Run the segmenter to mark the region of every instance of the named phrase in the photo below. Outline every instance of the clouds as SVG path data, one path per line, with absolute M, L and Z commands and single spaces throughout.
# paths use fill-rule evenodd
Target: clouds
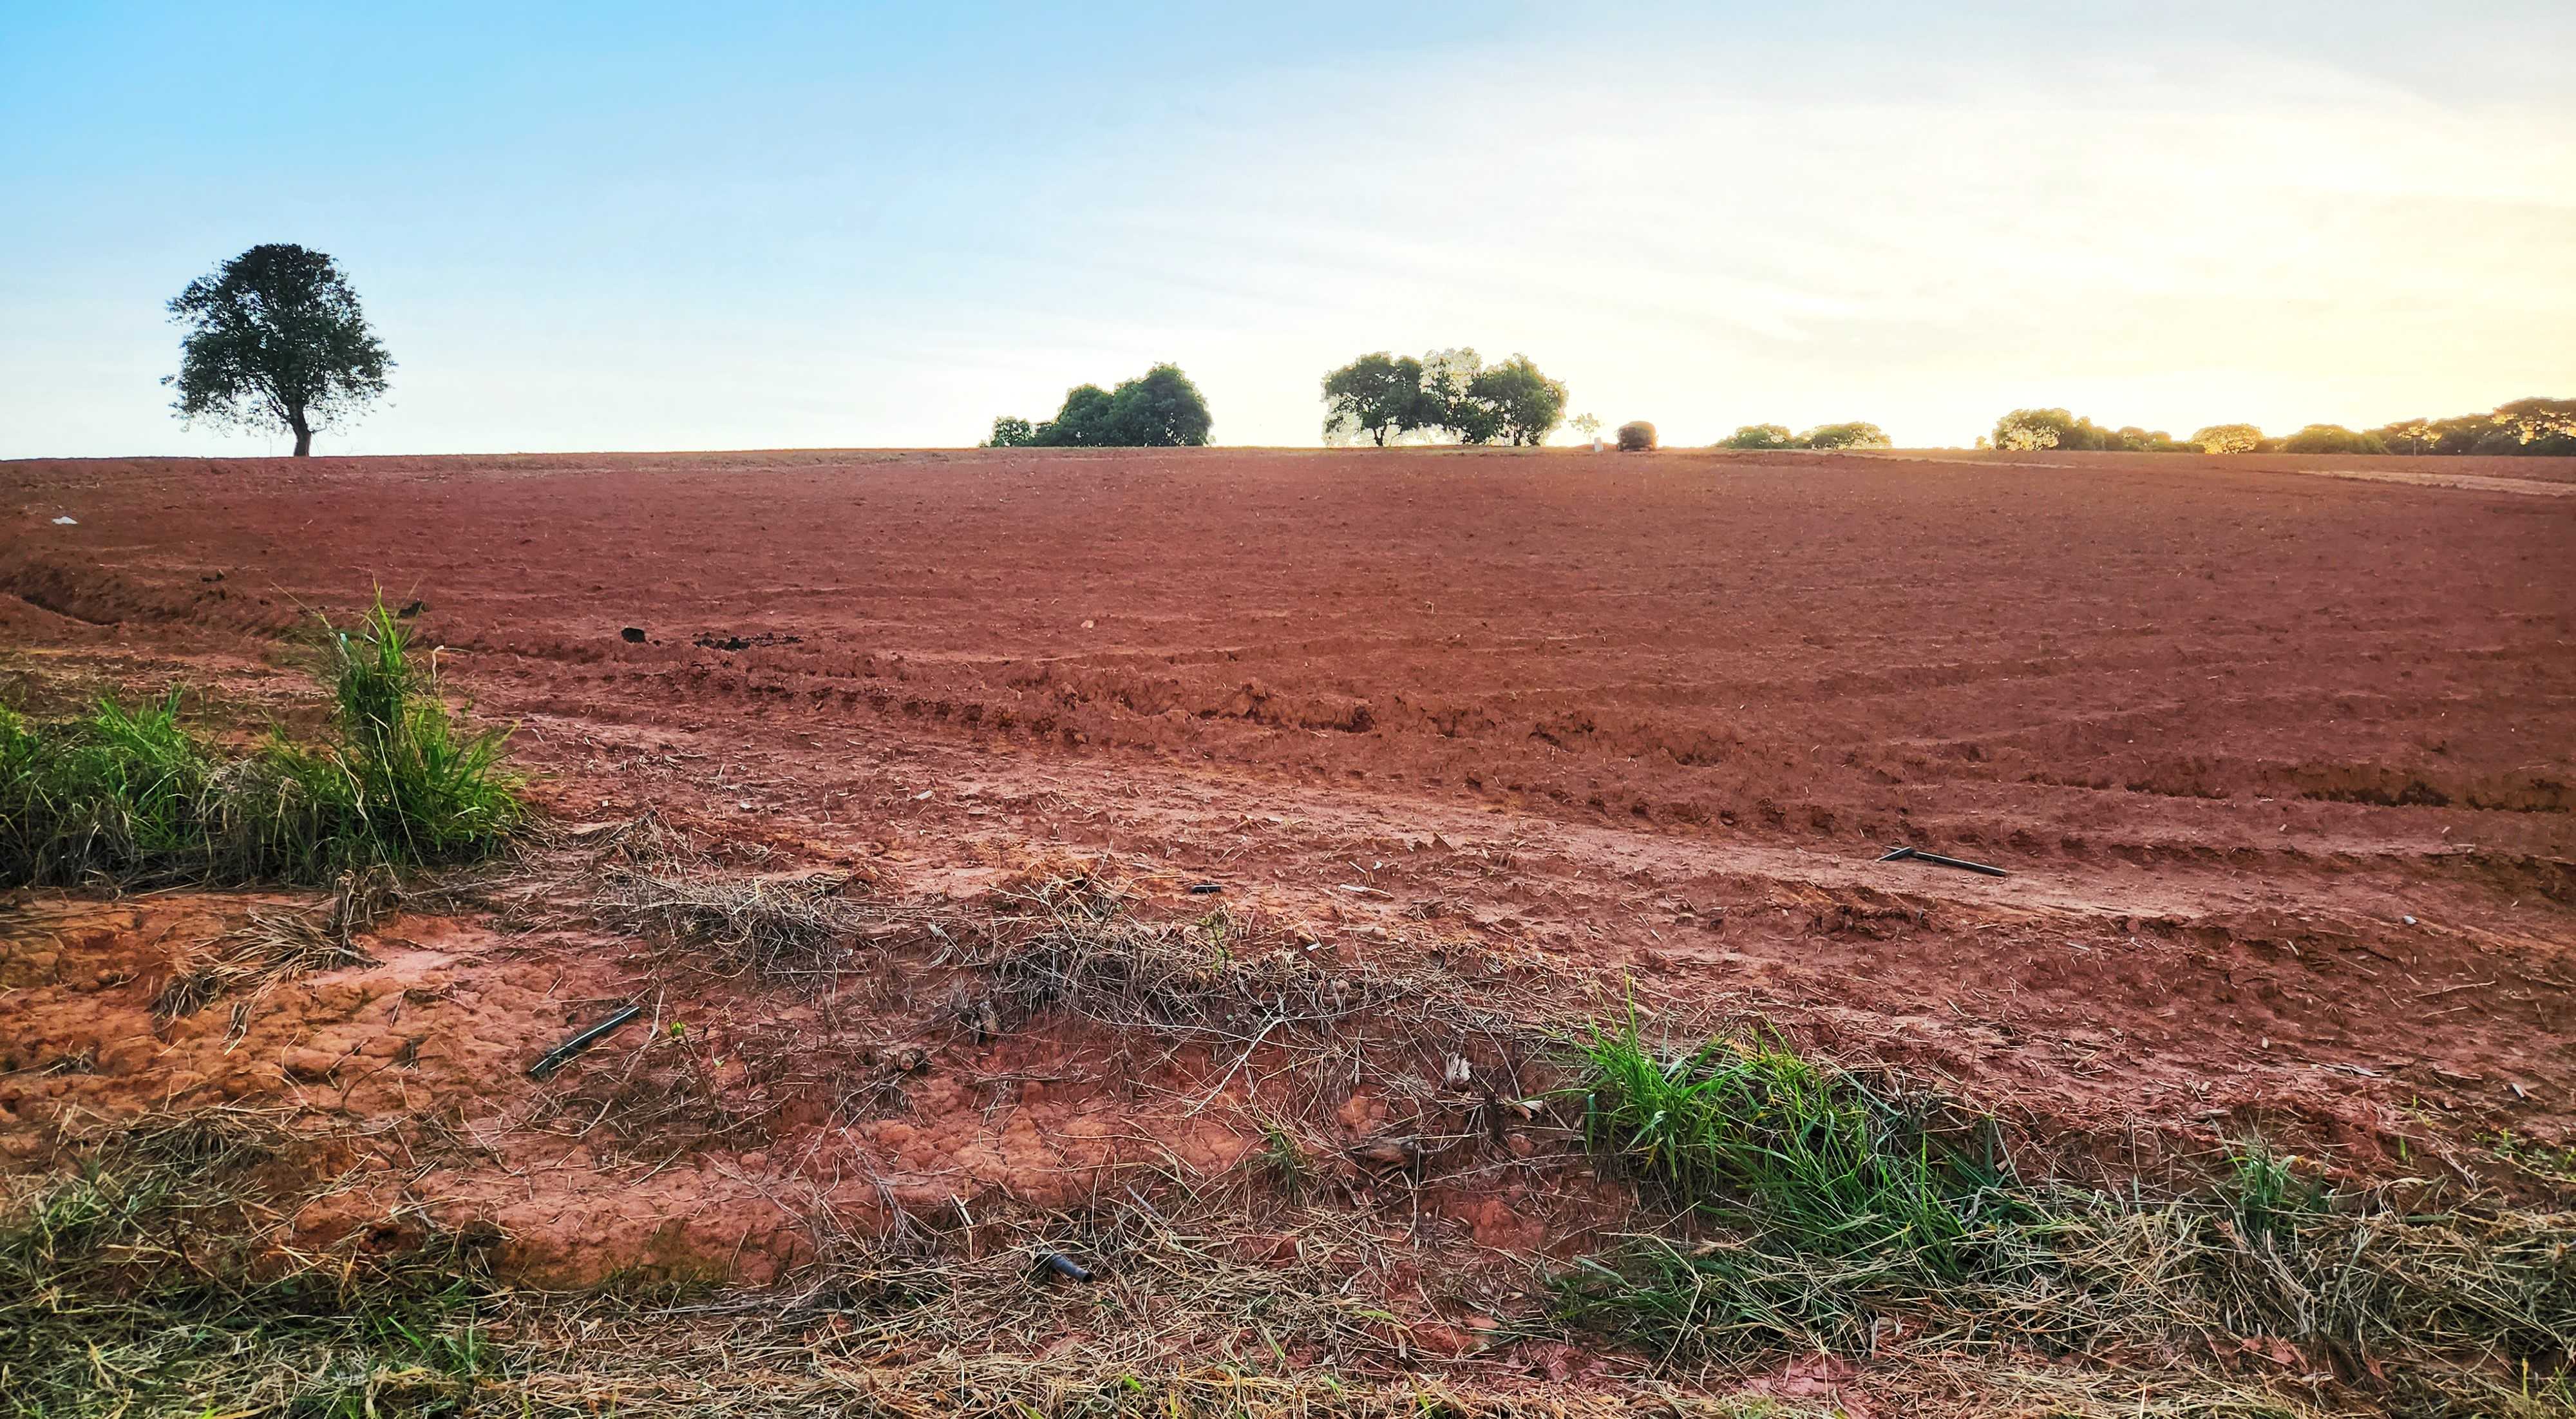
M 454 46 L 406 76 L 399 44 L 376 43 L 374 87 L 416 112 L 282 139 L 258 114 L 204 106 L 201 159 L 178 184 L 110 114 L 83 111 L 0 171 L 0 198 L 52 218 L 0 235 L 0 454 L 209 449 L 167 422 L 149 375 L 172 357 L 158 301 L 251 240 L 303 240 L 342 257 L 401 364 L 394 403 L 341 446 L 409 450 L 970 442 L 1002 411 L 1043 415 L 1068 387 L 1177 359 L 1207 391 L 1223 442 L 1312 442 L 1322 370 L 1368 348 L 1528 351 L 1604 418 L 1653 417 L 1671 443 L 1709 442 L 1741 422 L 1873 418 L 1903 442 L 1966 442 L 2009 406 L 2069 402 L 2112 424 L 2369 422 L 2575 387 L 2576 124 L 2565 96 L 2524 72 L 2544 11 L 2455 15 L 2431 38 L 2395 11 L 2337 10 L 2333 27 L 2166 5 L 2066 24 L 2011 6 L 1939 21 L 1914 10 L 1848 4 L 1801 11 L 1647 10 L 1572 34 L 1522 12 L 1444 40 L 1352 51 L 1330 19 L 1228 35 L 1221 20 L 1003 30 L 981 50 L 969 24 L 807 31 L 784 19 L 715 37 L 645 28 L 587 62 L 578 25 L 522 37 L 560 50 L 486 73 Z M 48 41 L 105 66 L 145 37 Z

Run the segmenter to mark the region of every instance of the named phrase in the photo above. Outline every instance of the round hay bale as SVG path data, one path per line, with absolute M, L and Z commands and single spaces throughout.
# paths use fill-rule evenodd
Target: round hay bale
M 1654 451 L 1658 446 L 1657 428 L 1650 422 L 1639 420 L 1622 424 L 1617 432 L 1618 447 L 1622 452 L 1635 451 Z

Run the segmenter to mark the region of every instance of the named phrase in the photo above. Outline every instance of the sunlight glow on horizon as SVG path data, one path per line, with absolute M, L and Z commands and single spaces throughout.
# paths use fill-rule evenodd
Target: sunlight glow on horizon
M 579 26 L 520 59 L 375 35 L 390 71 L 322 74 L 326 90 L 386 97 L 356 122 L 319 134 L 321 182 L 281 143 L 330 93 L 266 114 L 182 63 L 158 78 L 133 45 L 185 46 L 196 19 L 48 36 L 0 62 L 0 121 L 34 138 L 0 162 L 0 203 L 41 216 L 0 236 L 0 455 L 266 452 L 267 442 L 180 429 L 156 380 L 176 364 L 161 301 L 254 241 L 297 240 L 338 256 L 398 363 L 389 403 L 324 453 L 965 445 L 1004 413 L 1047 418 L 1066 389 L 1177 361 L 1207 393 L 1221 444 L 1317 445 L 1322 373 L 1363 352 L 1472 345 L 1492 361 L 1522 351 L 1572 388 L 1568 412 L 1656 421 L 1668 445 L 1710 444 L 1741 424 L 1871 420 L 1905 446 L 1968 445 L 2010 407 L 2064 406 L 2110 427 L 2373 425 L 2576 389 L 2576 100 L 2545 83 L 2548 9 L 2447 17 L 2460 59 L 2412 56 L 2402 9 L 2314 11 L 2387 38 L 2336 56 L 2229 29 L 2223 6 L 2090 36 L 2098 65 L 1997 47 L 2011 18 L 1848 41 L 1864 5 L 1830 23 L 1659 9 L 1610 25 L 1615 63 L 1570 50 L 1545 14 L 1377 67 L 1322 47 L 1183 37 L 1211 56 L 1133 73 L 1112 34 L 984 54 L 976 24 L 910 19 L 904 34 L 801 17 L 710 45 L 674 19 L 595 52 Z M 183 116 L 208 127 L 166 154 L 164 135 Z M 2481 36 L 2518 54 L 2480 75 Z

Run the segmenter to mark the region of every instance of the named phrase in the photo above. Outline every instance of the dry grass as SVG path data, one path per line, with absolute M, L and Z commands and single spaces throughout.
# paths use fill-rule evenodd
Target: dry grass
M 2437 1212 L 2418 1186 L 2338 1196 L 2260 1146 L 2244 1146 L 2211 1197 L 2150 1198 L 2019 1181 L 2007 1156 L 1973 1153 L 1848 1073 L 1770 1045 L 1722 1041 L 1673 1059 L 1645 1050 L 1633 1029 L 1596 1033 L 1587 1046 L 1588 1136 L 1605 1157 L 1684 1209 L 1679 1222 L 1585 1263 L 1561 1283 L 1561 1313 L 1574 1323 L 1641 1344 L 1674 1370 L 1725 1369 L 1758 1354 L 1796 1349 L 1874 1356 L 1893 1337 L 1908 1356 L 1992 1356 L 2033 1351 L 2099 1360 L 2203 1354 L 2222 1369 L 2241 1353 L 2261 1355 L 2345 1393 L 2384 1395 L 2398 1412 L 2537 1414 L 2576 1400 L 2576 1216 L 2503 1210 L 2473 1199 Z
M 155 1000 L 154 1012 L 165 1019 L 190 1015 L 223 997 L 248 993 L 252 998 L 280 983 L 322 970 L 372 963 L 355 939 L 403 904 L 405 896 L 389 868 L 343 871 L 331 896 L 317 907 L 301 909 L 251 909 L 248 925 L 216 941 L 212 958 L 177 970 Z
M 1086 1205 L 1041 1211 L 990 1194 L 901 1207 L 858 1148 L 833 1148 L 833 1176 L 783 1174 L 776 1202 L 806 1220 L 806 1249 L 777 1285 L 749 1291 L 663 1280 L 575 1296 L 515 1292 L 484 1279 L 472 1241 L 409 1214 L 399 1252 L 299 1251 L 283 1228 L 305 1194 L 342 1185 L 294 1159 L 311 1146 L 244 1116 L 152 1121 L 96 1142 L 83 1169 L 20 1197 L 0 1231 L 0 1415 L 115 1413 L 789 1415 L 1739 1415 L 1820 1413 L 1728 1392 L 1801 1356 L 1841 1355 L 1882 1413 L 2102 1415 L 2484 1414 L 2509 1419 L 2570 1411 L 2576 1220 L 2471 1207 L 2400 1215 L 2368 1197 L 2330 1198 L 2264 1157 L 2215 1197 L 2154 1199 L 2019 1182 L 2002 1166 L 1966 1193 L 1924 1193 L 1942 1257 L 1876 1215 L 1907 1147 L 1995 1134 L 1954 1103 L 1786 1051 L 1660 1135 L 1667 1150 L 1714 1137 L 1722 1166 L 1642 1167 L 1635 1144 L 1674 1110 L 1610 1111 L 1571 996 L 1542 982 L 1492 988 L 1400 951 L 1346 963 L 1274 925 L 1225 913 L 1153 920 L 1102 866 L 1023 879 L 978 904 L 877 899 L 820 880 L 722 875 L 651 821 L 560 841 L 528 896 L 645 939 L 644 967 L 668 989 L 713 970 L 752 1006 L 793 984 L 810 1024 L 726 1037 L 753 1072 L 795 1064 L 752 1109 L 695 1073 L 695 1041 L 659 1028 L 545 1092 L 523 1128 L 582 1131 L 604 1166 L 665 1167 L 688 1148 L 769 1145 L 770 1113 L 792 1086 L 826 1091 L 830 1134 L 882 1103 L 884 1077 L 930 1066 L 903 1037 L 1062 1031 L 1076 1087 L 1121 1087 L 1166 1118 L 1209 1113 L 1260 1143 L 1222 1175 L 1142 1162 L 1099 1168 Z M 1571 1196 L 1617 1199 L 1583 1174 L 1585 1121 L 1621 1128 L 1611 1171 L 1647 1187 L 1628 1238 L 1548 1289 L 1561 1261 L 1477 1251 L 1425 1198 L 1511 1182 L 1542 1209 Z M 227 989 L 257 990 L 346 949 L 388 897 L 352 881 L 324 909 L 262 922 Z M 1391 1105 L 1384 1169 L 1350 1151 L 1336 1110 L 1359 1089 Z M 1462 1356 L 1439 1317 L 1496 1316 L 1489 1349 Z M 1861 1187 L 1812 1187 L 1795 1168 L 1855 1158 Z M 1042 1269 L 1060 1251 L 1093 1275 L 1084 1283 Z M 1786 1102 L 1807 1110 L 1785 1123 L 1737 1115 Z M 1674 1084 L 1692 1077 L 1643 1054 L 1635 1063 Z M 878 1043 L 840 1038 L 844 1015 Z
M 639 935 L 685 955 L 686 962 L 723 975 L 748 974 L 765 982 L 835 974 L 846 966 L 866 917 L 850 894 L 865 885 L 846 875 L 820 874 L 789 878 L 747 878 L 696 871 L 668 874 L 632 869 L 610 873 L 592 903 L 593 919 L 609 929 Z

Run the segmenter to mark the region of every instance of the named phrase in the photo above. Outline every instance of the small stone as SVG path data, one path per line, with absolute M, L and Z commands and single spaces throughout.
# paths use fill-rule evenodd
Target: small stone
M 643 628 L 633 626 L 623 627 L 620 633 L 622 639 L 626 642 L 632 644 L 642 644 L 646 642 L 648 636 Z

